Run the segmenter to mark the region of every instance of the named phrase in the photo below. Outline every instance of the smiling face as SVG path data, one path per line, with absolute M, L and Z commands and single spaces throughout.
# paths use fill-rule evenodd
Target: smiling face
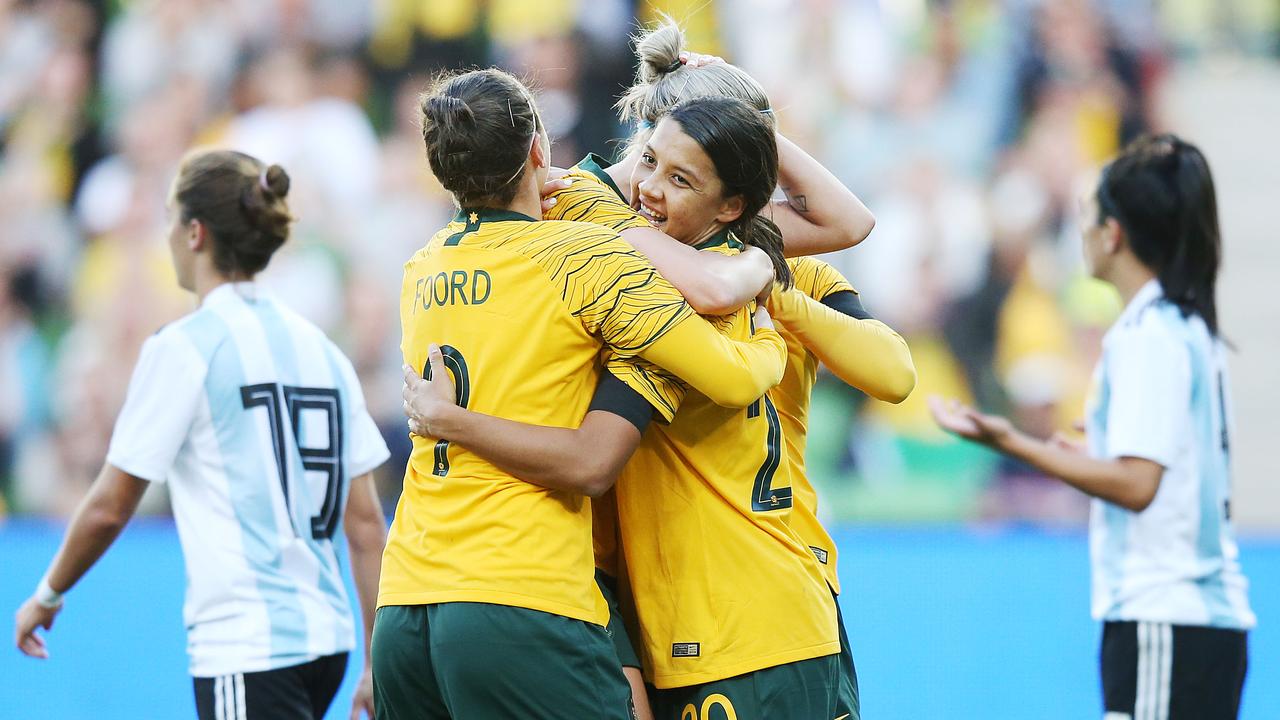
M 658 124 L 640 151 L 640 157 L 631 176 L 631 194 L 633 205 L 641 215 L 658 229 L 686 245 L 696 245 L 710 238 L 741 215 L 744 204 L 740 194 L 724 198 L 724 186 L 711 159 L 699 144 L 685 133 L 678 122 L 664 118 Z

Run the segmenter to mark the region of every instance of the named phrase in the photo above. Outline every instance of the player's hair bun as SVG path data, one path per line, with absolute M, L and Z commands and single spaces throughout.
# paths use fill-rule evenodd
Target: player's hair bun
M 638 80 L 643 83 L 651 83 L 680 67 L 680 53 L 684 50 L 685 36 L 679 26 L 668 18 L 658 28 L 636 37 L 636 55 L 639 61 L 638 68 Z

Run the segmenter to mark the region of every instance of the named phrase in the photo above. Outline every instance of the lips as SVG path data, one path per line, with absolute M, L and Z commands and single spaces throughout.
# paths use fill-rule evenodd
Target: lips
M 648 221 L 652 224 L 659 225 L 666 222 L 667 216 L 663 215 L 647 205 L 642 200 L 638 204 L 637 212 Z

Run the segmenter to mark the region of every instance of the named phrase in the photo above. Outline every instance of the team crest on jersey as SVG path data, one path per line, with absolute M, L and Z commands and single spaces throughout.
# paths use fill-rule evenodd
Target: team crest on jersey
M 700 643 L 674 643 L 672 646 L 672 658 L 689 657 L 700 657 Z

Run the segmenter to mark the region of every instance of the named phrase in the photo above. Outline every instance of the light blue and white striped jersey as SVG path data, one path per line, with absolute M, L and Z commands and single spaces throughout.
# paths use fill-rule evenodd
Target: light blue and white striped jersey
M 339 529 L 351 478 L 370 472 L 390 455 L 365 406 L 363 395 L 350 362 L 316 327 L 269 297 L 253 283 L 224 284 L 208 294 L 198 310 L 164 328 L 145 342 L 112 438 L 107 462 L 128 473 L 153 482 L 168 482 L 187 570 L 186 617 L 191 675 L 203 677 L 262 671 L 298 664 L 354 648 L 354 621 L 332 540 Z
M 1164 300 L 1159 281 L 1151 280 L 1135 296 L 1104 338 L 1102 357 L 1095 373 L 1086 417 L 1090 455 L 1101 458 L 1137 457 L 1160 463 L 1165 469 L 1153 502 L 1139 514 L 1102 500 L 1093 500 L 1090 531 L 1093 583 L 1093 614 L 1096 619 L 1142 621 L 1238 629 L 1252 628 L 1256 621 L 1247 598 L 1247 582 L 1242 573 L 1230 513 L 1231 475 L 1230 450 L 1230 399 L 1225 347 L 1196 314 L 1184 318 L 1178 307 Z

